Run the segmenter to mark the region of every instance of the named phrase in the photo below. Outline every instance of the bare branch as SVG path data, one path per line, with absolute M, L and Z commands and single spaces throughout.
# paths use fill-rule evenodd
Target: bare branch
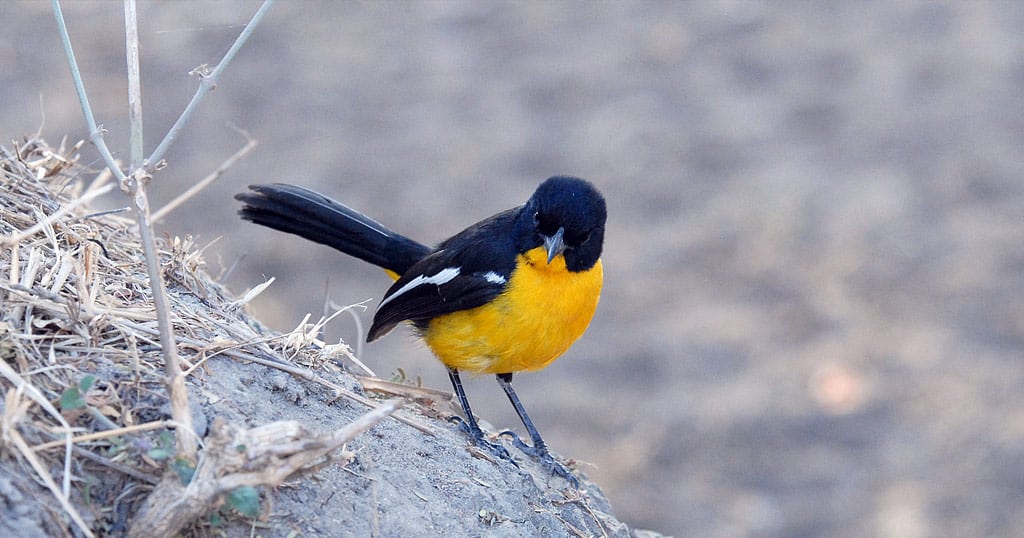
M 51 1 L 73 79 L 86 122 L 90 130 L 90 140 L 96 145 L 108 167 L 118 179 L 122 189 L 129 195 L 135 212 L 152 291 L 154 305 L 157 313 L 161 347 L 164 358 L 167 377 L 166 381 L 171 402 L 172 417 L 180 426 L 176 430 L 179 454 L 194 462 L 197 446 L 191 432 L 192 424 L 184 378 L 177 353 L 170 317 L 170 310 L 160 270 L 154 236 L 149 217 L 149 205 L 144 186 L 149 177 L 142 168 L 135 167 L 127 177 L 118 166 L 106 145 L 91 109 L 58 0 Z M 137 58 L 138 43 L 134 17 L 134 7 L 126 7 L 126 36 L 130 65 L 132 54 L 131 49 L 135 49 L 135 67 L 129 65 L 129 72 L 138 71 Z M 141 123 L 141 116 L 135 120 Z
M 141 101 L 139 81 L 137 22 L 135 18 L 134 0 L 125 0 L 126 46 L 128 57 L 130 115 L 132 126 L 131 138 L 132 142 L 131 173 L 122 186 L 128 193 L 135 213 L 151 286 L 158 327 L 172 417 L 178 426 L 175 430 L 177 453 L 191 462 L 196 460 L 197 442 L 193 434 L 192 419 L 187 390 L 173 330 L 170 307 L 160 268 L 154 233 L 149 215 L 150 209 L 145 187 L 151 177 L 141 165 L 142 156 L 141 141 Z
M 123 183 L 126 179 L 125 174 L 118 166 L 113 156 L 106 145 L 102 135 L 102 129 L 96 123 L 87 95 L 78 65 L 76 61 L 67 28 L 60 6 L 59 0 L 50 0 L 54 12 L 60 36 L 68 61 L 76 91 L 90 134 L 90 140 L 96 147 L 108 168 L 112 171 L 117 179 Z
M 141 87 L 139 57 L 139 43 L 135 0 L 124 0 L 125 18 L 128 89 L 128 94 L 130 134 L 129 169 L 133 170 L 142 166 L 143 156 L 143 122 L 141 98 Z
M 246 144 L 222 163 L 219 167 L 184 192 L 152 214 L 151 221 L 158 222 L 169 213 L 204 189 L 210 184 L 221 177 L 227 170 L 258 145 L 258 142 L 254 139 L 244 130 L 238 129 L 247 140 Z
M 182 128 L 189 120 L 193 113 L 209 91 L 215 88 L 220 76 L 250 36 L 275 0 L 265 0 L 261 6 L 219 63 L 210 73 L 200 76 L 200 85 L 190 102 L 155 150 L 146 161 L 146 167 L 154 167 L 160 162 Z
M 120 436 L 132 433 L 170 427 L 174 425 L 172 421 L 155 421 L 132 426 L 123 427 L 76 436 L 71 439 L 71 443 L 79 443 Z M 67 440 L 55 440 L 31 447 L 33 451 L 39 451 L 64 445 Z

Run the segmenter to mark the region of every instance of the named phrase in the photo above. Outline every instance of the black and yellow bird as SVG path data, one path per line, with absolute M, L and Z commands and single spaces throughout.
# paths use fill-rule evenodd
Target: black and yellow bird
M 601 257 L 606 217 L 605 199 L 591 183 L 574 177 L 556 176 L 544 181 L 525 204 L 487 218 L 431 248 L 392 231 L 359 212 L 305 188 L 284 184 L 256 185 L 235 198 L 245 203 L 239 214 L 246 220 L 321 243 L 385 269 L 395 280 L 377 308 L 367 339 L 372 342 L 407 320 L 446 367 L 467 421 L 462 423 L 477 444 L 511 460 L 505 448 L 487 441 L 472 413 L 458 372 L 494 373 L 532 439 L 532 446 L 526 445 L 513 432 L 505 432 L 517 448 L 551 466 L 554 471 L 577 484 L 571 473 L 553 458 L 511 386 L 513 372 L 541 370 L 565 352 L 585 332 L 597 307 L 603 280 Z

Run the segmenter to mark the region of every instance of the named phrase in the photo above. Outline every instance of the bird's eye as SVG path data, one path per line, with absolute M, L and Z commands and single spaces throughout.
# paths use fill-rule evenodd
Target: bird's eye
M 556 232 L 559 227 L 558 221 L 549 214 L 540 214 L 539 212 L 534 214 L 534 223 L 536 228 L 541 234 L 550 235 Z

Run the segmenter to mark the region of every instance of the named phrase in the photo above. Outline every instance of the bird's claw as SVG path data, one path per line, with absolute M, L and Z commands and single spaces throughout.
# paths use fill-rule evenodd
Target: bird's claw
M 576 490 L 580 490 L 580 484 L 578 479 L 569 468 L 559 461 L 554 458 L 543 444 L 536 446 L 527 445 L 516 433 L 510 430 L 506 430 L 499 433 L 498 436 L 505 436 L 509 438 L 514 446 L 522 452 L 538 461 L 546 467 L 551 469 L 552 473 L 565 479 Z
M 508 430 L 504 430 L 498 434 L 499 438 L 503 436 L 508 437 L 515 447 L 528 456 L 538 459 L 551 458 L 545 446 L 538 447 L 527 445 L 514 431 Z
M 496 457 L 510 462 L 517 467 L 519 466 L 512 457 L 510 452 L 502 445 L 487 440 L 481 430 L 473 428 L 468 421 L 457 415 L 453 415 L 448 420 L 451 422 L 458 424 L 459 429 L 471 437 L 475 445 L 486 450 Z

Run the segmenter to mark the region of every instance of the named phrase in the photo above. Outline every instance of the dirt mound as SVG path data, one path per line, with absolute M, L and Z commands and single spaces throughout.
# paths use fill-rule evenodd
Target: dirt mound
M 148 501 L 149 512 L 180 509 L 173 504 L 202 480 L 222 486 L 186 525 L 188 534 L 287 536 L 481 536 L 629 536 L 632 532 L 616 518 L 599 488 L 584 479 L 584 491 L 576 491 L 528 458 L 498 462 L 474 449 L 447 418 L 453 411 L 449 394 L 349 373 L 358 363 L 343 343 L 328 345 L 317 339 L 318 324 L 303 323 L 289 334 L 272 334 L 245 313 L 244 304 L 254 293 L 235 299 L 202 270 L 204 260 L 189 239 L 165 239 L 159 246 L 180 354 L 188 367 L 188 384 L 196 434 L 203 439 L 198 467 L 176 459 L 149 285 L 132 219 L 116 213 L 89 214 L 88 200 L 111 185 L 103 173 L 87 181 L 85 170 L 74 163 L 78 147 L 53 149 L 38 138 L 2 151 L 3 195 L 0 199 L 0 302 L 0 388 L 0 535 L 15 536 L 140 533 L 137 519 Z M 253 476 L 290 475 L 279 487 L 252 489 Z M 186 493 L 152 503 L 167 483 Z M 326 447 L 341 432 L 350 440 L 335 450 Z M 318 449 L 325 453 L 302 461 L 293 456 Z M 398 395 L 406 405 L 396 413 Z M 366 433 L 342 432 L 346 426 Z M 225 464 L 234 452 L 240 460 Z

